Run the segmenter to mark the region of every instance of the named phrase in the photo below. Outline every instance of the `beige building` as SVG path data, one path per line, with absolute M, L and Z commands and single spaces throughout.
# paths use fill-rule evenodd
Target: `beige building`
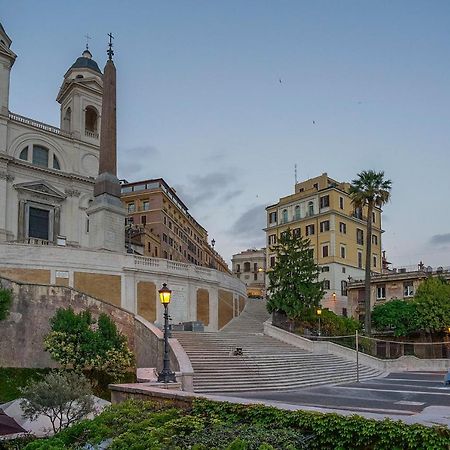
M 235 276 L 245 283 L 247 288 L 247 295 L 250 297 L 265 297 L 265 292 L 266 282 L 265 278 L 266 274 L 266 251 L 265 247 L 260 249 L 248 249 L 232 256 L 232 271 L 234 276 Z
M 277 203 L 266 208 L 267 213 L 266 242 L 266 263 L 269 271 L 275 262 L 275 254 L 273 248 L 283 231 L 290 228 L 293 233 L 309 238 L 315 261 L 321 268 L 320 279 L 324 282 L 325 294 L 321 305 L 339 314 L 348 315 L 348 306 L 347 289 L 349 278 L 358 279 L 364 278 L 365 257 L 367 238 L 367 209 L 355 209 L 348 194 L 350 184 L 332 179 L 325 173 L 319 176 L 296 184 L 294 194 L 281 198 Z M 372 243 L 371 270 L 375 273 L 380 273 L 382 269 L 381 237 L 383 231 L 381 227 L 382 211 L 376 207 L 372 217 Z
M 231 273 L 225 261 L 208 241 L 208 233 L 190 214 L 187 207 L 173 189 L 161 178 L 130 183 L 122 181 L 121 192 L 121 198 L 127 210 L 128 218 L 129 232 L 135 245 L 141 243 L 143 255 L 162 258 L 216 269 L 224 272 Z
M 405 267 L 384 271 L 382 273 L 374 274 L 371 280 L 371 307 L 387 302 L 394 299 L 409 299 L 413 298 L 419 285 L 427 278 L 432 277 L 440 276 L 450 281 L 450 267 L 441 267 L 433 268 L 420 263 L 416 266 Z M 348 297 L 351 314 L 354 318 L 363 319 L 365 314 L 364 295 L 364 279 L 351 279 L 348 285 Z

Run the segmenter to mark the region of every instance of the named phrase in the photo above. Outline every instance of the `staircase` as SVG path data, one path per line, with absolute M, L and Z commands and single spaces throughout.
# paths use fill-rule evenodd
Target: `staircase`
M 189 356 L 194 370 L 194 392 L 219 393 L 246 391 L 277 390 L 286 390 L 318 385 L 355 381 L 355 363 L 330 354 L 314 354 L 282 342 L 263 334 L 263 323 L 269 316 L 266 310 L 266 301 L 249 299 L 243 312 L 218 332 L 174 332 L 172 336 L 177 338 Z M 382 372 L 360 365 L 360 379 L 362 380 L 378 376 Z M 242 348 L 242 355 L 233 356 L 233 353 L 238 347 Z

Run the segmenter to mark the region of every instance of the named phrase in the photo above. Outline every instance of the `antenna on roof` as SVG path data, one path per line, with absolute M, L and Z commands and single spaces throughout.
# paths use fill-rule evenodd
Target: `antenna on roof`
M 297 165 L 296 163 L 294 167 L 295 175 L 295 183 L 296 185 L 298 181 L 297 174 Z

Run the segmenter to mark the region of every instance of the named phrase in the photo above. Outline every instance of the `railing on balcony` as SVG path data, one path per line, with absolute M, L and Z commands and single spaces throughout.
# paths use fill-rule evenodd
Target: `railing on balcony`
M 54 134 L 63 136 L 70 137 L 71 133 L 61 130 L 61 129 L 48 124 L 43 123 L 14 113 L 9 113 L 9 119 L 24 124 L 37 128 L 41 130 L 49 132 Z
M 85 136 L 90 138 L 97 139 L 98 139 L 99 135 L 99 133 L 94 131 L 86 130 L 85 131 Z

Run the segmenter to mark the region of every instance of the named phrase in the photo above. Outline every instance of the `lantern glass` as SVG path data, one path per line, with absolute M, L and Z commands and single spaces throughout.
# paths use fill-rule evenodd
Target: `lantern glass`
M 316 313 L 317 311 L 317 315 L 321 315 L 322 311 L 321 309 L 317 309 Z
M 166 283 L 164 283 L 162 288 L 158 291 L 159 293 L 160 301 L 163 305 L 168 304 L 170 303 L 171 297 L 171 292 L 173 292 L 169 289 L 167 287 Z

